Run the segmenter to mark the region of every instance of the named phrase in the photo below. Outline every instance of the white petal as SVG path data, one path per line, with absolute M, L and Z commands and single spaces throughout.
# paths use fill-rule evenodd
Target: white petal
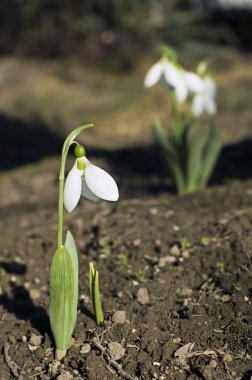
M 204 84 L 201 78 L 197 75 L 191 72 L 185 72 L 185 78 L 189 91 L 193 93 L 202 92 L 204 89 Z
M 144 79 L 144 87 L 148 88 L 153 86 L 158 83 L 160 79 L 163 72 L 163 63 L 161 62 L 157 62 L 157 63 L 153 65 L 147 73 Z
M 217 90 L 216 84 L 215 81 L 211 78 L 210 77 L 206 77 L 205 79 L 204 77 L 204 81 L 205 91 L 209 96 L 214 97 L 216 96 Z
M 178 81 L 176 86 L 175 89 L 175 94 L 176 98 L 179 103 L 183 103 L 186 99 L 188 94 L 188 89 L 185 81 L 183 77 L 181 76 L 180 80 Z
M 73 167 L 70 171 L 66 179 L 64 189 L 64 205 L 66 209 L 68 212 L 72 212 L 77 205 L 81 195 L 81 181 L 82 183 L 81 177 L 83 173 L 83 171 L 82 171 L 77 168 L 76 161 Z
M 173 87 L 176 87 L 181 78 L 180 72 L 179 70 L 174 64 L 170 63 L 166 63 L 164 66 L 164 77 L 167 82 L 167 84 Z
M 184 73 L 184 71 L 177 68 L 174 64 L 170 63 L 165 64 L 164 73 L 164 77 L 167 82 L 167 84 L 174 88 L 175 92 L 175 95 L 178 102 L 181 103 L 185 101 L 188 94 L 188 91 Z
M 118 188 L 114 180 L 107 172 L 100 168 L 90 163 L 90 162 L 85 156 L 84 159 L 86 166 L 85 171 L 84 171 L 86 183 L 88 187 L 91 191 L 93 193 L 98 197 L 105 200 L 112 201 L 118 201 L 119 195 Z
M 192 114 L 197 117 L 203 114 L 205 106 L 205 99 L 204 94 L 199 93 L 198 95 L 197 93 L 193 99 L 192 106 Z
M 207 112 L 211 115 L 215 114 L 217 112 L 217 108 L 214 98 L 210 96 L 209 96 L 205 98 L 205 108 Z
M 82 180 L 82 189 L 81 194 L 86 198 L 92 201 L 97 202 L 101 199 L 98 197 L 92 192 L 91 191 L 88 187 L 84 178 Z

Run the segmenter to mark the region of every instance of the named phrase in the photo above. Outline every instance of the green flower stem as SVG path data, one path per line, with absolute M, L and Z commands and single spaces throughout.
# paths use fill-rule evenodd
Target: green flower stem
M 171 96 L 172 114 L 173 121 L 172 124 L 172 131 L 176 141 L 179 141 L 180 139 L 182 130 L 181 129 L 181 118 L 179 110 L 178 102 L 175 95 L 174 91 L 171 91 Z
M 61 164 L 59 178 L 59 191 L 58 212 L 58 248 L 60 248 L 63 244 L 63 198 L 64 191 L 65 169 L 65 164 L 69 149 L 71 145 L 74 141 L 77 135 L 84 130 L 93 127 L 93 124 L 87 124 L 79 127 L 69 134 L 65 141 L 62 149 Z

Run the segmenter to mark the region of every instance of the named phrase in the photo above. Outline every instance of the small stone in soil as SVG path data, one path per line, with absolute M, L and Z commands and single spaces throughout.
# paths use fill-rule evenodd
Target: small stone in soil
M 85 343 L 84 343 L 80 351 L 81 354 L 86 354 L 90 352 L 91 348 L 91 346 L 89 344 Z
M 148 292 L 146 288 L 139 288 L 138 292 L 137 293 L 137 301 L 142 305 L 148 304 L 149 303 L 149 299 Z
M 176 244 L 172 246 L 170 250 L 170 254 L 173 256 L 177 256 L 176 257 L 180 256 L 180 250 L 178 245 Z
M 212 359 L 209 364 L 209 367 L 213 368 L 217 368 L 218 364 L 216 360 Z
M 231 355 L 232 354 L 226 353 L 223 358 L 225 362 L 231 362 L 233 359 Z
M 29 291 L 30 295 L 30 296 L 32 300 L 36 300 L 40 298 L 41 295 L 39 290 L 35 289 L 32 289 Z
M 139 239 L 135 239 L 133 242 L 133 244 L 135 247 L 139 247 L 141 244 L 141 239 L 137 238 Z
M 34 370 L 36 372 L 40 372 L 44 369 L 41 367 L 35 367 Z
M 122 324 L 124 324 L 126 320 L 126 312 L 121 310 L 119 310 L 115 312 L 112 316 L 112 322 Z
M 161 268 L 165 267 L 167 263 L 168 264 L 172 264 L 176 262 L 177 262 L 177 258 L 173 256 L 169 255 L 163 257 L 162 256 L 159 260 L 158 266 Z
M 69 373 L 68 371 L 63 373 L 57 377 L 57 380 L 69 380 L 73 379 L 73 377 L 70 373 L 70 371 Z
M 221 301 L 224 303 L 228 303 L 231 299 L 232 298 L 228 295 L 224 295 L 221 297 Z
M 108 352 L 112 360 L 116 361 L 121 359 L 124 355 L 125 354 L 125 350 L 123 346 L 120 343 L 116 342 L 110 342 L 108 345 Z
M 180 227 L 178 225 L 174 225 L 173 228 L 174 231 L 176 232 L 180 231 Z
M 42 341 L 42 336 L 37 335 L 33 334 L 32 334 L 30 339 L 29 342 L 31 345 L 36 346 L 37 346 L 37 347 L 41 345 Z
M 182 256 L 184 259 L 188 259 L 190 256 L 190 252 L 187 250 L 183 250 L 182 252 Z
M 179 292 L 182 297 L 184 297 L 191 296 L 193 292 L 193 291 L 192 289 L 187 287 L 183 287 L 180 291 L 181 292 Z

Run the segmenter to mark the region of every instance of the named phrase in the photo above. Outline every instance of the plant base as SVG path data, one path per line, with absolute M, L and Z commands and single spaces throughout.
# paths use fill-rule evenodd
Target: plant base
M 66 354 L 66 350 L 57 350 L 56 348 L 55 358 L 56 360 L 60 360 L 64 358 Z

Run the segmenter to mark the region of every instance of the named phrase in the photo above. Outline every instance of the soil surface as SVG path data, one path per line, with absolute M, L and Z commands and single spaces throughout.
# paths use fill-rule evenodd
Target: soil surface
M 79 249 L 80 271 L 80 291 L 78 320 L 72 344 L 65 359 L 61 363 L 53 361 L 53 339 L 50 332 L 47 312 L 49 291 L 48 286 L 50 263 L 55 246 L 56 218 L 53 207 L 41 203 L 39 208 L 33 205 L 24 213 L 22 206 L 8 208 L 8 217 L 3 210 L 1 220 L 2 242 L 1 281 L 1 331 L 2 353 L 0 361 L 1 379 L 120 379 L 250 379 L 252 367 L 251 357 L 252 353 L 251 287 L 252 267 L 250 258 L 252 210 L 252 180 L 247 180 L 242 183 L 234 181 L 228 186 L 217 186 L 181 199 L 174 196 L 164 196 L 154 199 L 134 200 L 124 200 L 116 206 L 105 203 L 95 205 L 88 201 L 83 201 L 75 212 L 67 218 L 66 225 L 74 234 Z M 88 290 L 88 265 L 91 260 L 99 270 L 105 320 L 104 327 L 96 327 Z M 51 185 L 58 192 L 54 181 Z
M 249 380 L 252 376 L 252 260 L 251 256 L 252 238 L 251 226 L 252 220 L 252 131 L 250 81 L 244 72 L 250 65 L 249 58 L 238 57 L 239 65 L 220 66 L 218 81 L 221 88 L 219 124 L 225 136 L 225 146 L 208 189 L 180 198 L 175 195 L 170 178 L 162 162 L 160 151 L 152 139 L 150 124 L 153 116 L 166 113 L 160 90 L 143 96 L 140 90 L 134 94 L 134 107 L 129 96 L 132 89 L 139 87 L 134 73 L 120 82 L 126 93 L 125 98 L 117 98 L 119 75 L 114 82 L 97 74 L 95 83 L 91 85 L 91 77 L 79 84 L 78 69 L 75 83 L 69 72 L 60 80 L 51 67 L 39 70 L 40 80 L 33 93 L 28 83 L 25 97 L 23 93 L 24 84 L 38 69 L 38 62 L 25 71 L 26 63 L 4 60 L 0 64 L 0 70 L 15 68 L 18 80 L 11 86 L 5 76 L 6 95 L 0 107 L 0 125 L 5 137 L 0 144 L 1 149 L 0 228 L 1 232 L 0 287 L 0 380 L 47 380 L 51 379 L 66 380 L 76 379 L 97 380 L 137 379 L 142 380 Z M 107 121 L 103 127 L 86 134 L 86 149 L 92 161 L 110 172 L 118 182 L 120 190 L 120 201 L 115 204 L 103 202 L 95 204 L 83 199 L 73 213 L 65 215 L 65 230 L 72 230 L 79 252 L 80 272 L 80 287 L 77 323 L 69 351 L 61 363 L 54 360 L 54 342 L 50 331 L 48 315 L 50 266 L 56 243 L 59 154 L 63 140 L 73 123 L 67 120 L 59 133 L 57 120 L 64 120 L 64 111 L 70 120 L 77 106 L 78 112 L 74 120 L 74 127 L 83 119 L 82 104 L 74 101 L 88 85 L 93 92 L 90 96 L 90 106 L 103 103 L 106 83 L 110 83 L 111 95 L 116 88 L 111 104 L 117 99 L 120 103 L 116 112 L 110 105 L 100 114 L 93 112 L 98 122 L 105 114 Z M 101 294 L 105 318 L 104 327 L 96 327 L 91 301 L 89 297 L 88 266 L 91 260 L 99 270 Z M 40 123 L 26 121 L 31 108 L 35 115 L 41 103 Z M 94 96 L 103 79 L 104 89 L 97 100 Z M 69 108 L 64 110 L 64 95 L 70 91 L 65 101 Z M 41 141 L 53 143 L 43 148 Z M 18 114 L 10 118 L 15 109 Z

